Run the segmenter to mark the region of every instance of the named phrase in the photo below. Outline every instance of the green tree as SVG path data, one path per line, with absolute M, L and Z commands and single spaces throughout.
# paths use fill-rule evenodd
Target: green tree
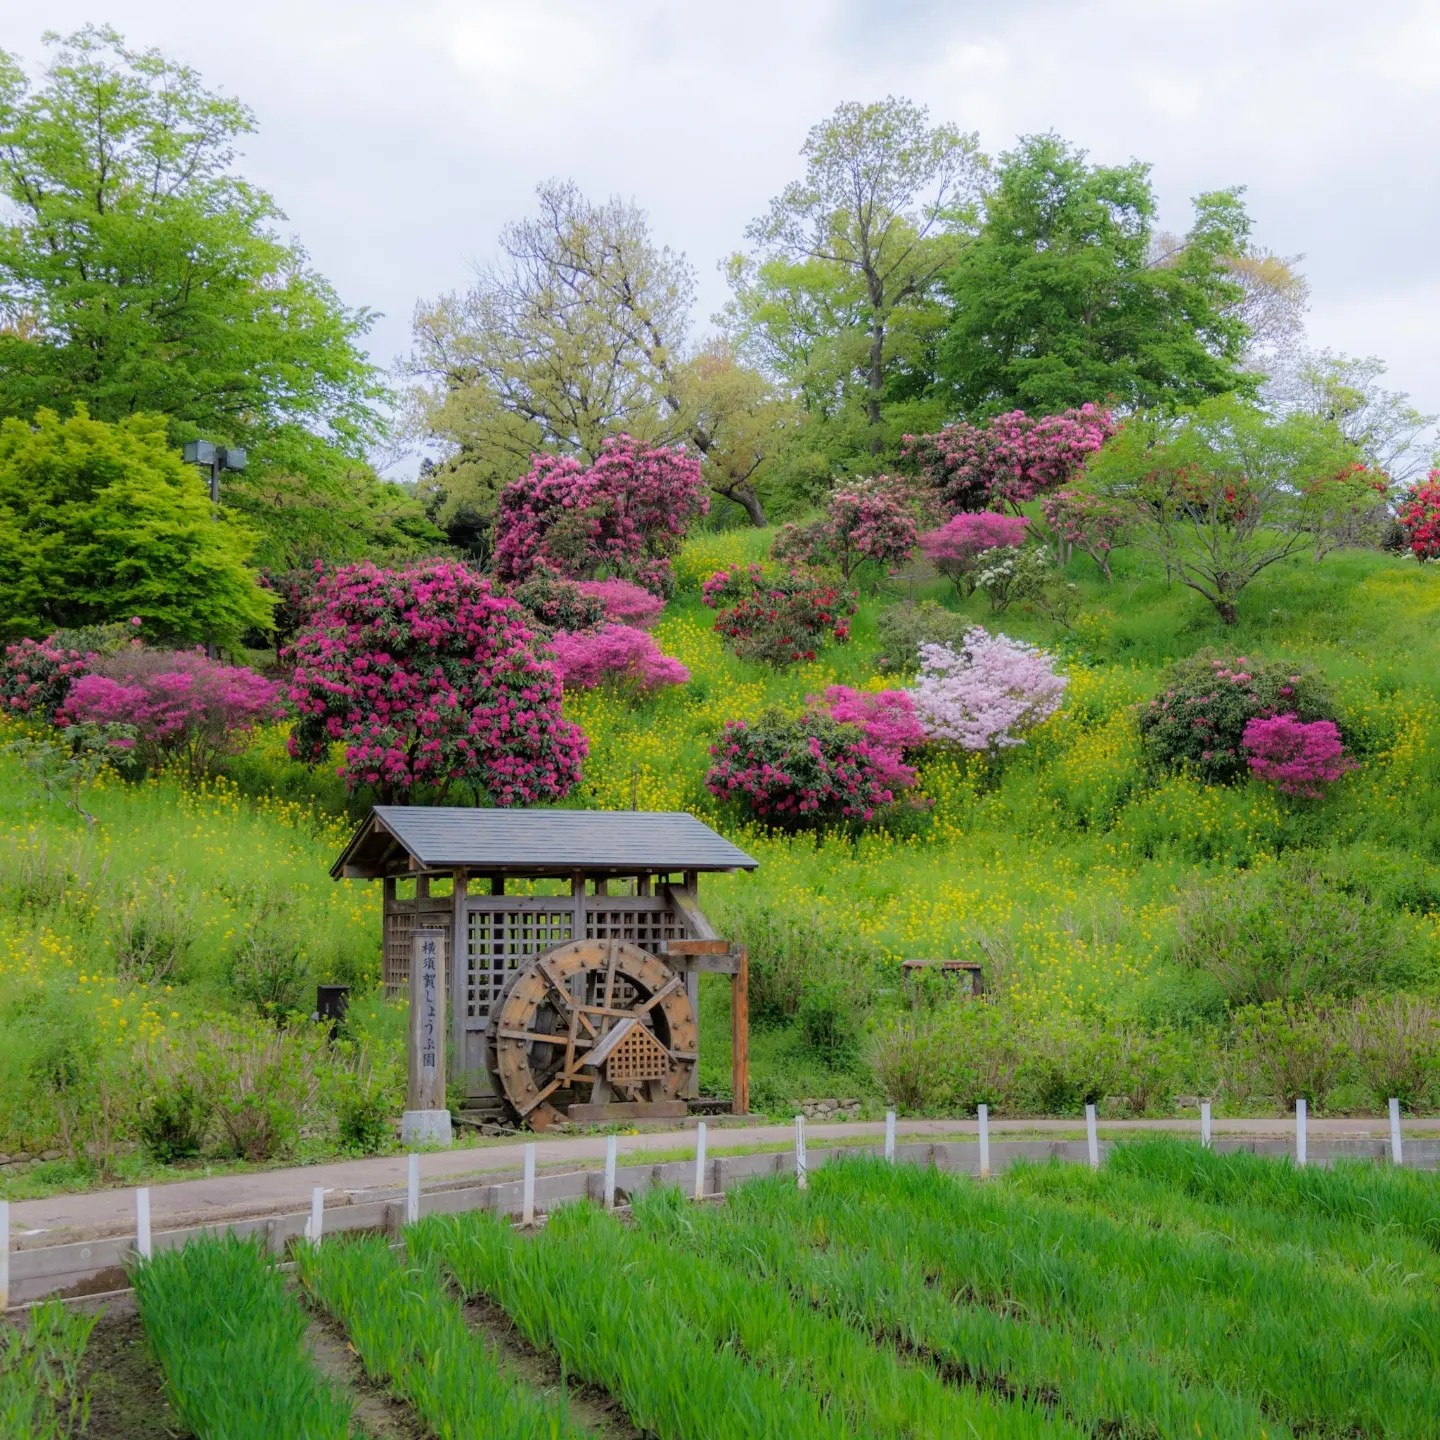
M 1170 574 L 1206 598 L 1227 625 L 1238 622 L 1238 596 L 1262 571 L 1319 538 L 1324 527 L 1343 525 L 1348 514 L 1374 504 L 1375 494 L 1365 476 L 1353 473 L 1356 451 L 1332 421 L 1300 414 L 1278 419 L 1234 394 L 1214 398 L 1187 412 L 1149 412 L 1133 417 L 1088 465 L 1089 479 L 1099 492 L 1122 506 L 1131 518 L 1134 543 L 1157 554 Z
M 274 602 L 246 569 L 254 537 L 226 518 L 214 516 L 200 473 L 183 462 L 168 442 L 163 416 L 135 415 L 113 424 L 89 417 L 81 407 L 69 420 L 42 408 L 32 424 L 11 417 L 0 421 L 0 616 L 10 637 L 140 618 L 149 637 L 182 643 L 236 643 L 247 629 L 267 627 Z
M 928 388 L 927 341 L 935 325 L 943 322 L 938 279 L 956 260 L 970 238 L 989 169 L 975 138 L 950 125 L 930 126 L 926 108 L 892 97 L 872 104 L 847 103 L 811 130 L 804 145 L 805 175 L 787 186 L 745 233 L 756 249 L 729 262 L 734 296 L 725 318 L 744 351 L 760 356 L 801 394 L 809 414 L 835 426 L 847 411 L 859 411 L 862 432 L 844 426 L 874 456 L 890 443 L 887 408 Z
M 1250 222 L 1235 190 L 1199 196 L 1190 232 L 1162 250 L 1154 244 L 1155 201 L 1147 165 L 1098 166 L 1054 134 L 1027 137 L 1002 158 L 979 233 L 944 278 L 954 311 L 938 353 L 938 373 L 956 408 L 971 417 L 1017 409 L 1045 413 L 1107 398 L 1126 406 L 1187 405 L 1248 384 L 1238 365 L 1248 333 L 1237 309 L 1245 293 L 1226 262 L 1246 246 Z
M 267 476 L 271 451 L 285 451 L 283 470 L 323 490 L 335 471 L 334 456 L 358 458 L 380 430 L 377 408 L 387 393 L 359 344 L 374 317 L 345 307 L 299 246 L 275 233 L 284 217 L 270 196 L 233 173 L 236 141 L 255 126 L 244 105 L 206 89 L 197 73 L 152 50 L 131 50 L 113 30 L 88 27 L 66 38 L 46 36 L 53 53 L 41 81 L 32 85 L 17 58 L 0 51 L 0 191 L 13 213 L 0 235 L 0 413 L 29 418 L 41 404 L 67 412 L 79 403 L 103 421 L 148 411 L 167 417 L 171 443 L 200 436 L 252 449 L 252 468 L 226 482 L 238 497 Z M 331 485 L 326 498 L 343 504 L 344 491 Z

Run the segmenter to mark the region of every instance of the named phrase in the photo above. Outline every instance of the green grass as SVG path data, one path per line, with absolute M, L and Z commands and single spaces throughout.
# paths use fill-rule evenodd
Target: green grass
M 96 1318 L 68 1309 L 59 1301 L 47 1301 L 13 1322 L 0 1315 L 0 1436 L 29 1440 L 61 1440 L 83 1432 L 89 1415 L 89 1398 L 80 1380 L 80 1366 Z
M 354 1434 L 350 1403 L 319 1376 L 305 1343 L 306 1318 L 280 1275 L 257 1243 L 229 1236 L 189 1242 L 183 1249 L 164 1251 L 136 1266 L 133 1279 L 145 1333 L 164 1371 L 167 1395 L 176 1413 L 199 1440 L 256 1440 L 262 1436 L 305 1436 L 307 1440 L 349 1440 Z

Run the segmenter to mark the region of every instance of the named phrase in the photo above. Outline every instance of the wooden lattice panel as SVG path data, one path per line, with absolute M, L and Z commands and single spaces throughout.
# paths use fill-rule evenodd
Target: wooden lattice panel
M 382 979 L 387 992 L 393 995 L 408 993 L 413 934 L 418 925 L 449 930 L 451 921 L 449 908 L 430 907 L 417 917 L 412 902 L 397 902 L 407 908 L 389 910 L 384 917 L 384 934 Z
M 649 906 L 637 905 L 632 898 L 627 905 L 622 898 L 614 906 L 605 904 L 602 900 L 592 899 L 587 903 L 586 924 L 586 938 L 627 940 L 654 954 L 666 940 L 685 938 L 687 932 L 684 923 L 674 911 L 660 902 L 652 902 Z
M 605 1064 L 606 1079 L 611 1083 L 618 1085 L 665 1079 L 670 1067 L 669 1053 L 659 1040 L 643 1024 L 634 1024 L 616 1044 Z
M 465 1003 L 467 1016 L 476 1020 L 488 1016 L 511 973 L 526 959 L 573 939 L 575 908 L 560 899 L 542 908 L 531 905 L 502 909 L 471 909 L 468 916 L 468 963 Z

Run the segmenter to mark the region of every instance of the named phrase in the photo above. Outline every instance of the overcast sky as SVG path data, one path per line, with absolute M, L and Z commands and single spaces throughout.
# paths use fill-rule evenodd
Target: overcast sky
M 1150 161 L 1165 226 L 1183 229 L 1193 193 L 1243 183 L 1259 243 L 1286 255 L 1302 251 L 1312 288 L 1310 343 L 1386 359 L 1390 384 L 1440 412 L 1440 143 L 1440 0 L 831 0 L 270 0 L 201 5 L 192 0 L 109 0 L 103 9 L 66 0 L 0 0 L 0 46 L 37 63 L 41 30 L 110 22 L 134 45 L 157 45 L 254 108 L 260 129 L 245 144 L 241 172 L 275 194 L 293 229 L 347 302 L 380 310 L 371 349 L 386 364 L 406 349 L 415 299 L 466 285 L 471 263 L 489 257 L 500 225 L 527 212 L 534 184 L 548 176 L 572 177 L 587 194 L 629 196 L 650 212 L 656 239 L 686 252 L 699 274 L 698 330 L 725 297 L 716 262 L 741 244 L 743 227 L 799 169 L 798 150 L 809 127 L 843 101 L 906 95 L 1000 153 L 1020 134 L 1054 129 L 1102 162 Z

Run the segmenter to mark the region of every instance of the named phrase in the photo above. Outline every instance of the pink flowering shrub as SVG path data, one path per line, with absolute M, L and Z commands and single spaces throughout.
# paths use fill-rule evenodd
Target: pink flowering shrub
M 237 752 L 256 725 L 281 718 L 286 713 L 279 686 L 248 668 L 227 666 L 208 659 L 202 651 L 168 652 L 136 649 L 99 661 L 96 672 L 76 678 L 55 718 L 60 726 L 125 726 L 133 734 L 114 743 L 147 770 L 176 764 L 194 778 L 212 773 L 222 758 Z
M 1244 656 L 1229 656 L 1206 651 L 1176 663 L 1167 670 L 1161 691 L 1138 711 L 1138 727 L 1151 764 L 1157 769 L 1188 772 L 1208 783 L 1225 783 L 1242 778 L 1252 770 L 1244 738 L 1251 721 L 1291 713 L 1301 722 L 1334 721 L 1334 702 L 1322 679 L 1305 667 Z
M 547 636 L 558 630 L 579 631 L 593 629 L 605 619 L 605 608 L 602 600 L 581 590 L 580 583 L 546 573 L 536 573 L 522 583 L 509 587 L 505 593 L 527 611 L 528 621 L 537 633 Z
M 990 551 L 999 548 L 1017 548 L 1024 543 L 1029 524 L 1023 516 L 1002 515 L 991 511 L 957 513 L 943 526 L 923 533 L 919 541 L 922 554 L 966 596 L 974 592 L 975 574 L 981 557 Z
M 278 597 L 269 632 L 277 649 L 287 646 L 310 619 L 318 590 L 326 574 L 325 562 L 317 558 L 309 564 L 286 570 L 261 569 L 256 577 L 260 586 Z
M 620 579 L 578 582 L 577 588 L 584 595 L 602 604 L 604 618 L 618 624 L 648 629 L 659 619 L 664 607 L 664 599 L 639 585 Z
M 823 518 L 808 524 L 783 526 L 772 545 L 772 558 L 794 564 L 828 566 L 839 570 L 846 583 L 861 563 L 869 560 L 887 569 L 906 561 L 917 544 L 918 532 L 907 487 L 890 476 L 860 478 L 842 483 L 831 494 Z
M 1356 762 L 1346 754 L 1338 727 L 1330 719 L 1304 723 L 1293 713 L 1249 719 L 1243 733 L 1243 745 L 1251 772 L 1287 795 L 1318 799 L 1327 788 L 1356 767 Z
M 44 640 L 23 639 L 5 648 L 3 664 L 0 664 L 0 700 L 6 713 L 14 715 L 33 715 L 51 720 L 63 703 L 74 681 L 88 673 L 94 656 L 58 642 L 58 637 L 52 636 Z
M 495 593 L 490 582 L 456 561 L 428 561 L 399 570 L 382 570 L 367 562 L 339 569 L 323 583 L 312 622 L 299 635 L 290 656 L 295 665 L 289 694 L 300 715 L 290 739 L 291 754 L 313 764 L 323 760 L 334 742 L 345 746 L 339 773 L 351 788 L 372 785 L 388 801 L 424 786 L 443 791 L 455 780 L 472 785 L 499 806 L 559 799 L 578 781 L 587 746 L 583 732 L 561 715 L 561 687 L 554 665 L 537 654 L 535 639 L 520 605 Z
M 857 726 L 840 723 L 821 708 L 812 706 L 796 717 L 771 709 L 754 722 L 729 721 L 710 751 L 713 762 L 705 778 L 706 787 L 718 798 L 737 802 L 761 820 L 787 829 L 838 821 L 867 824 L 895 800 L 895 789 L 886 779 L 894 772 L 895 756 L 872 743 Z
M 1041 512 L 1054 534 L 1057 548 L 1062 564 L 1068 561 L 1070 553 L 1077 549 L 1091 557 L 1107 580 L 1112 578 L 1108 555 L 1125 543 L 1127 516 L 1117 503 L 1104 497 L 1080 490 L 1063 489 L 1042 497 Z
M 915 712 L 911 696 L 903 690 L 859 691 L 847 686 L 835 685 L 827 688 L 821 698 L 809 697 L 810 706 L 820 708 L 837 722 L 857 729 L 874 752 L 873 762 L 878 778 L 895 794 L 914 785 L 917 772 L 903 761 L 907 753 L 923 747 L 928 737 Z
M 1412 553 L 1422 561 L 1440 558 L 1440 469 L 1432 469 L 1424 480 L 1412 486 L 1406 493 L 1399 506 L 1397 519 Z
M 1068 484 L 1117 429 L 1109 412 L 1093 403 L 1056 414 L 1034 417 L 1016 409 L 978 426 L 961 420 L 930 436 L 904 436 L 902 452 L 931 491 L 934 507 L 941 517 L 1008 504 L 1013 507 Z
M 769 577 L 758 564 L 717 571 L 702 584 L 702 603 L 718 611 L 714 627 L 737 657 L 781 667 L 794 663 L 814 660 L 817 650 L 828 639 L 849 640 L 849 620 L 857 608 L 854 596 L 811 571 L 791 570 L 788 575 Z
M 590 580 L 606 573 L 627 578 L 658 594 L 667 592 L 672 582 L 671 557 L 680 546 L 692 520 L 708 509 L 708 493 L 698 459 L 678 448 L 648 447 L 623 434 L 606 441 L 592 465 L 574 457 L 539 454 L 532 457 L 530 471 L 501 490 L 495 522 L 495 572 L 504 582 L 519 582 L 539 572 Z
M 556 667 L 566 689 L 591 689 L 607 681 L 629 686 L 644 692 L 687 682 L 690 677 L 688 669 L 679 661 L 662 653 L 652 635 L 642 629 L 620 624 L 606 624 L 597 630 L 577 632 L 558 631 L 551 641 Z
M 921 671 L 910 695 L 916 716 L 931 741 L 954 743 L 971 751 L 992 751 L 1023 744 L 1025 734 L 1058 710 L 1069 679 L 1056 670 L 1054 657 L 1040 648 L 974 627 L 967 633 L 960 648 L 931 644 L 920 645 Z

